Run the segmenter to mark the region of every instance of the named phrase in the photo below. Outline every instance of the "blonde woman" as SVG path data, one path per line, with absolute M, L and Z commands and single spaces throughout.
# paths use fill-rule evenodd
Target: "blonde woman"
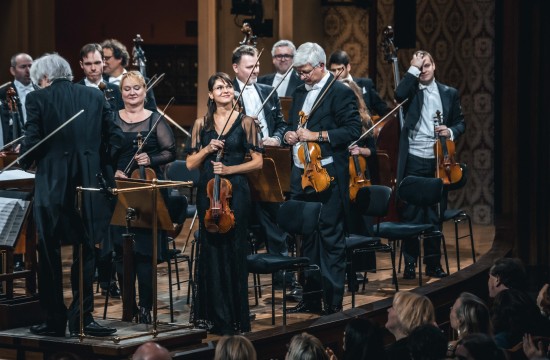
M 433 305 L 429 299 L 425 296 L 410 292 L 398 292 L 394 297 L 392 305 L 388 310 L 388 319 L 385 327 L 396 337 L 396 342 L 391 345 L 387 348 L 387 354 L 388 360 L 396 359 L 405 359 L 410 358 L 409 352 L 407 348 L 407 338 L 412 331 L 419 326 L 426 324 L 432 324 L 436 325 L 435 320 L 435 313 Z

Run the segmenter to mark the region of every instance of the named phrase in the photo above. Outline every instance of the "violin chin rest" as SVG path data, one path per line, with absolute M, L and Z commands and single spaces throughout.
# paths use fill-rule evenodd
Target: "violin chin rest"
M 307 186 L 303 189 L 306 195 L 311 195 L 317 192 L 316 191 L 314 188 L 315 187 L 310 186 Z
M 213 224 L 210 224 L 205 226 L 207 231 L 211 233 L 218 233 L 219 231 L 219 227 L 217 225 Z

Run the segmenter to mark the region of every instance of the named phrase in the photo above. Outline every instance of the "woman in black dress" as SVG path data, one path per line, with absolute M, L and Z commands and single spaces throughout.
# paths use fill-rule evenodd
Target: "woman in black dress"
M 231 79 L 224 73 L 216 73 L 208 80 L 209 97 L 207 115 L 196 120 L 192 132 L 191 144 L 186 163 L 189 169 L 200 168 L 200 176 L 197 195 L 197 206 L 200 223 L 200 252 L 197 269 L 197 292 L 193 308 L 193 320 L 196 326 L 205 328 L 214 333 L 228 335 L 250 331 L 248 296 L 248 275 L 246 263 L 246 256 L 248 252 L 247 232 L 250 203 L 250 191 L 245 173 L 262 168 L 263 162 L 262 151 L 257 134 L 257 130 L 253 119 L 235 111 L 231 113 L 234 102 L 234 92 Z M 235 217 L 235 226 L 226 234 L 206 232 L 204 220 L 206 211 L 210 208 L 210 201 L 207 195 L 207 185 L 216 174 L 230 181 L 232 187 L 232 196 L 230 200 L 230 207 Z M 217 152 L 223 149 L 223 157 L 216 163 Z M 250 154 L 252 161 L 245 162 L 245 154 Z
M 138 148 L 137 143 L 138 133 L 144 139 L 151 130 L 160 115 L 144 108 L 147 90 L 145 81 L 140 72 L 130 71 L 123 75 L 120 86 L 124 104 L 124 108 L 116 113 L 115 122 L 123 130 L 125 139 L 117 165 L 115 177 L 120 178 L 127 178 L 140 166 L 148 167 L 154 170 L 157 178 L 162 179 L 161 166 L 175 160 L 175 140 L 172 130 L 165 120 L 161 119 L 139 154 L 135 155 Z M 135 234 L 134 243 L 134 256 L 135 272 L 138 280 L 139 302 L 139 323 L 151 323 L 151 313 L 153 301 L 152 276 L 152 234 L 150 229 L 132 228 L 131 232 Z M 126 232 L 124 227 L 113 226 L 112 233 L 115 251 L 115 260 L 119 282 L 122 285 L 122 234 Z M 163 262 L 166 252 L 165 233 L 160 230 L 158 238 L 158 260 Z M 129 170 L 125 170 L 133 157 L 135 160 Z

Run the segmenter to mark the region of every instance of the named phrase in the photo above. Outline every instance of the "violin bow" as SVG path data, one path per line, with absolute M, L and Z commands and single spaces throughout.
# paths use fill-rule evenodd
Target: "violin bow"
M 10 85 L 11 83 L 12 82 L 7 82 L 1 85 L 0 86 L 0 90 Z
M 26 136 L 24 135 L 21 136 L 4 145 L 0 150 L 1 151 L 2 151 L 8 148 L 12 145 L 23 139 Z
M 141 153 L 142 150 L 152 133 L 156 128 L 161 119 L 165 118 L 165 112 L 170 105 L 172 104 L 175 99 L 173 96 L 169 101 L 168 103 L 160 114 L 161 115 L 155 122 L 146 136 L 143 140 L 141 144 L 138 148 L 130 161 L 126 167 L 125 168 L 123 173 L 128 174 L 131 167 L 135 161 L 135 156 Z
M 380 124 L 387 120 L 387 119 L 405 104 L 408 100 L 408 98 L 407 98 L 400 103 L 381 119 L 374 125 L 363 133 L 358 139 L 351 143 L 348 147 L 348 149 L 355 145 L 364 138 Z
M 25 157 L 35 149 L 46 141 L 75 119 L 82 114 L 82 113 L 86 110 L 82 109 L 61 125 L 32 147 L 8 165 L 8 166 L 4 167 L 4 169 L 0 170 L 0 174 L 12 167 L 14 164 L 18 162 Z
M 344 70 L 344 68 L 340 69 L 338 72 L 331 81 L 328 85 L 323 92 L 316 100 L 307 116 L 307 120 L 300 126 L 304 127 L 312 114 L 320 105 L 321 103 L 328 91 L 338 79 Z
M 255 117 L 257 117 L 267 102 L 273 95 L 280 86 L 287 76 L 293 69 L 292 65 L 285 73 L 283 76 L 283 78 L 281 80 L 273 89 L 268 95 L 259 108 L 255 115 Z
M 242 90 L 239 94 L 226 121 L 222 130 L 218 136 L 217 140 L 219 140 L 222 136 L 237 105 L 242 97 L 244 90 L 244 86 L 245 88 L 248 84 L 252 75 L 253 71 L 252 69 L 246 81 Z M 258 66 L 259 60 L 264 50 L 262 47 L 262 49 L 259 53 L 256 61 L 253 68 L 254 69 Z

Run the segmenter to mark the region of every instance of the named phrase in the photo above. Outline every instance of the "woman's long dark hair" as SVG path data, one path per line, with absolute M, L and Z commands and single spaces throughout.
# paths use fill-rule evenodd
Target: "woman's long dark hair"
M 345 328 L 345 347 L 343 359 L 344 360 L 386 359 L 381 332 L 378 326 L 369 320 L 357 318 L 350 321 Z
M 214 128 L 214 114 L 217 110 L 217 106 L 214 100 L 209 97 L 207 103 L 207 112 L 205 116 L 205 129 L 209 131 Z M 208 88 L 209 92 L 213 92 L 213 87 L 216 81 L 220 80 L 227 85 L 233 85 L 232 81 L 228 74 L 223 72 L 217 72 L 210 77 L 208 81 Z

